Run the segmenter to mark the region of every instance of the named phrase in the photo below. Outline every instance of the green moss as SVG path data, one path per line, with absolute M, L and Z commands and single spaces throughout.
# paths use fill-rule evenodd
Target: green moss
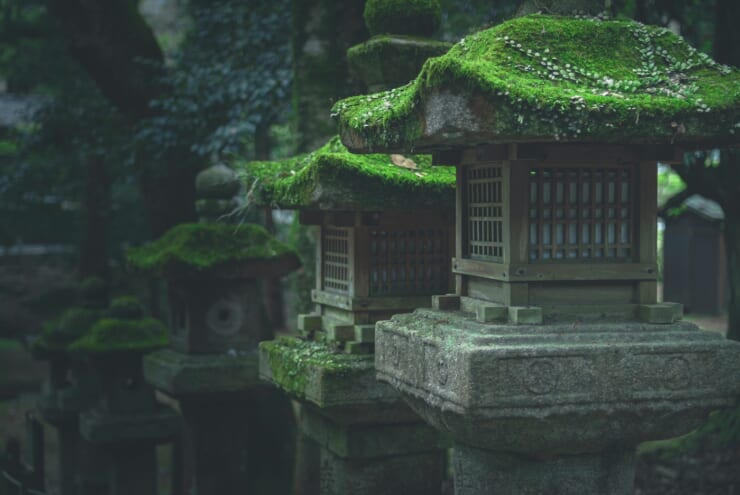
M 350 71 L 360 79 L 369 87 L 384 89 L 399 84 L 403 84 L 415 78 L 424 63 L 428 58 L 442 55 L 452 47 L 451 43 L 436 41 L 431 39 L 400 35 L 378 35 L 364 43 L 351 47 L 347 52 L 347 61 Z
M 371 34 L 391 33 L 429 36 L 437 30 L 440 24 L 441 16 L 441 5 L 439 0 L 367 0 L 364 11 L 364 17 L 366 25 Z
M 323 344 L 291 337 L 280 337 L 276 340 L 259 343 L 262 352 L 267 351 L 274 382 L 290 394 L 300 397 L 304 396 L 308 379 L 313 370 L 320 369 L 324 375 L 331 374 L 346 376 L 355 372 L 361 373 L 366 371 L 368 359 L 373 357 L 353 355 L 342 353 Z
M 103 315 L 101 310 L 77 307 L 73 307 L 68 309 L 57 318 L 48 321 L 43 325 L 40 337 L 33 344 L 34 350 L 63 350 L 67 349 L 69 345 L 89 331 L 95 322 Z
M 127 253 L 129 263 L 140 269 L 164 273 L 185 269 L 202 270 L 230 262 L 249 260 L 270 260 L 295 253 L 290 247 L 271 236 L 263 227 L 252 224 L 237 225 L 216 223 L 190 223 L 177 225 L 155 241 L 141 247 L 130 249 Z
M 515 19 L 463 39 L 444 55 L 427 61 L 417 78 L 409 85 L 379 94 L 353 97 L 338 102 L 332 112 L 339 116 L 340 135 L 352 148 L 363 151 L 411 149 L 433 144 L 425 127 L 424 105 L 432 94 L 447 93 L 463 96 L 472 112 L 463 124 L 475 126 L 459 145 L 523 140 L 554 141 L 558 140 L 612 142 L 736 141 L 735 132 L 740 123 L 740 71 L 716 63 L 667 30 L 630 21 L 604 21 L 594 18 L 573 18 L 537 14 Z M 450 144 L 448 128 L 437 137 L 437 145 Z
M 132 319 L 110 318 L 103 318 L 96 322 L 86 334 L 69 346 L 69 349 L 86 352 L 137 351 L 147 351 L 167 346 L 169 341 L 166 326 L 159 320 L 152 318 Z
M 140 300 L 134 296 L 121 296 L 116 298 L 111 302 L 111 306 L 108 310 L 108 316 L 115 318 L 125 318 L 132 319 L 144 317 L 144 307 Z
M 424 208 L 447 209 L 453 208 L 454 201 L 455 173 L 453 167 L 432 167 L 430 155 L 409 155 L 419 168 L 414 170 L 394 165 L 389 156 L 384 154 L 358 155 L 349 152 L 335 136 L 325 145 L 315 152 L 279 162 L 253 162 L 238 164 L 234 167 L 250 192 L 248 199 L 258 204 L 288 208 L 351 210 L 365 211 L 402 209 L 409 210 Z

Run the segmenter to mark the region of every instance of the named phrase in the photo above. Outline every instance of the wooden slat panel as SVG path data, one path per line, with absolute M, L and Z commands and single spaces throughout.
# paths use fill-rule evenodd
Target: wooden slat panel
M 564 263 L 530 264 L 506 264 L 454 258 L 453 263 L 453 272 L 455 273 L 508 282 L 555 281 L 605 280 L 657 280 L 657 265 L 648 263 Z

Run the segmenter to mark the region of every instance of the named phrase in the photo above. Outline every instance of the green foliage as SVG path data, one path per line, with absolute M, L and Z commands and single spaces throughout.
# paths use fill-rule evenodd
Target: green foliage
M 252 200 L 261 205 L 277 206 L 285 208 L 352 209 L 362 210 L 375 209 L 386 210 L 396 208 L 407 210 L 417 208 L 422 204 L 435 208 L 449 208 L 454 201 L 455 172 L 453 167 L 432 167 L 430 155 L 409 155 L 418 168 L 410 169 L 395 165 L 389 156 L 384 154 L 361 155 L 349 153 L 336 136 L 315 152 L 276 162 L 243 162 L 235 164 L 235 169 L 252 193 Z
M 359 136 L 370 149 L 408 148 L 420 138 L 422 132 L 418 104 L 427 94 L 451 87 L 478 100 L 478 108 L 485 101 L 491 109 L 479 118 L 484 119 L 481 130 L 504 137 L 514 136 L 545 140 L 598 140 L 603 142 L 647 139 L 666 141 L 680 140 L 682 134 L 708 138 L 730 138 L 740 117 L 740 72 L 716 63 L 667 30 L 628 21 L 604 21 L 593 18 L 578 19 L 541 15 L 532 15 L 515 19 L 463 39 L 446 54 L 428 61 L 417 79 L 405 87 L 373 95 L 348 98 L 337 103 L 332 111 L 338 115 L 342 134 Z
M 658 205 L 661 206 L 669 199 L 682 191 L 686 188 L 686 184 L 677 173 L 667 166 L 663 166 L 658 168 Z
M 180 269 L 191 269 L 202 270 L 226 263 L 244 260 L 268 260 L 295 253 L 290 247 L 274 238 L 262 226 L 251 224 L 236 225 L 217 223 L 189 223 L 175 226 L 155 241 L 140 247 L 130 249 L 127 254 L 130 264 L 137 268 L 166 274 Z
M 740 405 L 736 407 L 719 410 L 711 413 L 707 422 L 692 432 L 682 436 L 671 439 L 645 443 L 640 446 L 639 453 L 658 452 L 663 456 L 670 457 L 685 452 L 703 448 L 720 448 L 740 444 Z
M 101 352 L 132 351 L 148 351 L 168 346 L 169 340 L 166 326 L 160 321 L 150 317 L 139 319 L 102 318 L 97 321 L 87 333 L 69 346 L 69 350 L 96 353 Z
M 246 149 L 245 140 L 252 137 L 259 126 L 268 126 L 285 114 L 291 81 L 291 59 L 289 38 L 286 34 L 290 28 L 290 2 L 286 0 L 221 0 L 213 2 L 191 2 L 192 29 L 186 35 L 180 52 L 174 58 L 175 69 L 168 74 L 165 81 L 173 90 L 170 95 L 152 102 L 158 115 L 140 124 L 137 138 L 154 157 L 165 157 L 179 149 L 186 149 L 200 157 L 218 157 L 224 154 L 242 152 Z
M 441 8 L 439 0 L 367 0 L 364 11 L 364 18 L 369 31 L 373 35 L 385 33 L 429 36 L 437 30 L 440 24 Z

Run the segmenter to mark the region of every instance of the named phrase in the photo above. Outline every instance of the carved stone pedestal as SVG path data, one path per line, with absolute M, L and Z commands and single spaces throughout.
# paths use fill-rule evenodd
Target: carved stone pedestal
M 441 446 L 438 433 L 422 422 L 400 399 L 399 395 L 389 387 L 374 380 L 373 355 L 356 355 L 337 352 L 322 344 L 291 338 L 282 338 L 275 341 L 263 343 L 260 348 L 260 376 L 286 391 L 302 404 L 301 433 L 320 445 L 320 491 L 321 495 L 397 493 L 420 495 L 439 493 L 445 474 L 446 450 Z
M 473 495 L 493 493 L 627 494 L 633 491 L 635 447 L 641 442 L 678 436 L 700 426 L 711 410 L 731 406 L 740 389 L 740 345 L 683 322 L 660 325 L 633 322 L 524 325 L 479 323 L 473 314 L 457 311 L 417 310 L 414 314 L 399 315 L 376 326 L 376 367 L 379 379 L 399 390 L 412 408 L 430 424 L 455 438 L 455 495 Z

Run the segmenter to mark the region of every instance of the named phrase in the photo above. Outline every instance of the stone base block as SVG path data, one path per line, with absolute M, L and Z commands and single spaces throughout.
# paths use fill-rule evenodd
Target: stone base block
M 455 495 L 519 494 L 524 495 L 547 494 L 570 495 L 596 494 L 603 495 L 631 495 L 634 490 L 634 452 L 625 450 L 614 450 L 601 453 L 560 456 L 544 459 L 540 459 L 502 452 L 489 451 L 456 444 L 453 455 Z
M 226 354 L 209 355 L 187 354 L 171 350 L 162 350 L 146 356 L 143 363 L 144 375 L 148 383 L 161 390 L 171 395 L 178 396 L 207 393 L 228 393 L 249 391 L 259 385 L 258 374 L 258 356 L 256 352 L 234 356 Z
M 418 454 L 367 459 L 347 459 L 336 455 L 326 448 L 321 448 L 320 495 L 343 495 L 347 494 L 360 495 L 396 494 L 405 495 L 439 495 L 442 491 L 445 469 L 445 451 L 440 451 Z
M 85 439 L 96 445 L 124 442 L 144 442 L 159 443 L 169 440 L 179 433 L 181 425 L 180 416 L 170 409 L 163 406 L 158 406 L 150 412 L 144 413 L 118 414 L 112 413 L 101 408 L 94 408 L 80 414 L 80 432 Z
M 441 448 L 440 435 L 431 427 L 421 421 L 390 424 L 341 424 L 310 407 L 305 407 L 301 419 L 301 430 L 308 437 L 334 454 L 344 458 L 367 459 L 426 452 Z

